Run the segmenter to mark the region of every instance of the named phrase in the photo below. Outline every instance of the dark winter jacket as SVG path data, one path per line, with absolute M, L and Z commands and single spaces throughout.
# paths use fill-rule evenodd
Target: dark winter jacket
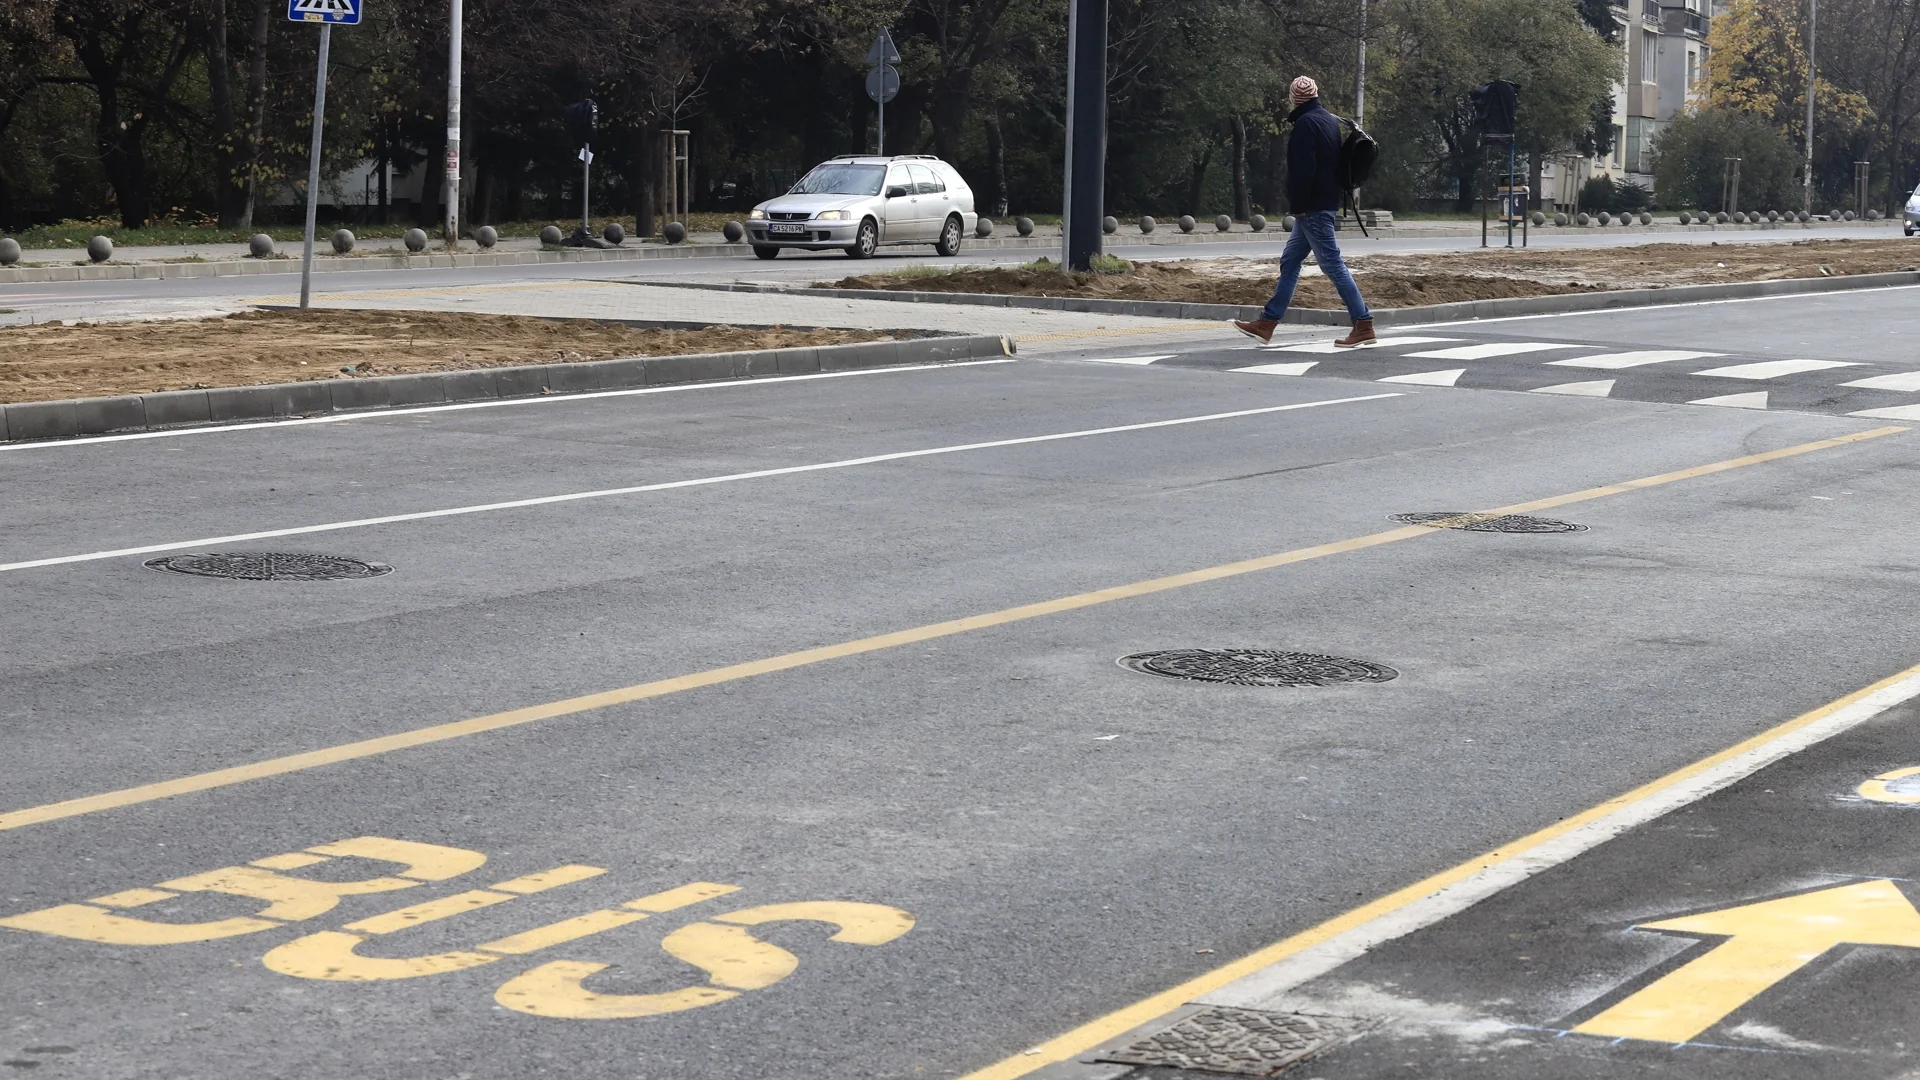
M 1338 161 L 1344 136 L 1339 119 L 1323 107 L 1317 97 L 1297 107 L 1288 115 L 1293 127 L 1289 138 L 1287 162 L 1287 193 L 1290 211 L 1295 214 L 1340 210 L 1342 197 L 1337 178 Z

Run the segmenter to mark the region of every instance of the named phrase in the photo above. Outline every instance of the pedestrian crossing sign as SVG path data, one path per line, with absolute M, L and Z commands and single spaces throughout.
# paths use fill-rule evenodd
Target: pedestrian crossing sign
M 356 25 L 361 21 L 362 0 L 288 0 L 288 19 L 295 22 L 346 25 Z

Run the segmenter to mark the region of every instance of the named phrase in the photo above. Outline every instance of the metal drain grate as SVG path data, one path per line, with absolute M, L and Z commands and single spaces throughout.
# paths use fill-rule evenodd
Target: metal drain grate
M 237 580 L 260 581 L 321 581 L 363 579 L 381 576 L 393 572 L 389 565 L 340 557 L 306 553 L 264 552 L 230 552 L 226 553 L 199 553 L 168 556 L 147 561 L 144 565 L 156 571 Z
M 1101 1056 L 1101 1061 L 1261 1077 L 1272 1075 L 1368 1032 L 1377 1022 L 1361 1018 L 1293 1013 L 1275 1013 L 1217 1006 L 1195 1014 L 1150 1037 Z
M 1564 533 L 1587 531 L 1587 526 L 1555 519 L 1523 515 L 1503 515 L 1463 512 L 1421 512 L 1390 515 L 1390 520 L 1400 523 L 1426 525 L 1438 528 L 1450 528 L 1466 531 L 1529 534 Z
M 1131 670 L 1167 678 L 1266 687 L 1323 686 L 1347 683 L 1390 681 L 1398 676 L 1396 669 L 1367 661 L 1321 654 L 1257 649 L 1181 649 L 1140 653 L 1120 658 L 1120 665 Z

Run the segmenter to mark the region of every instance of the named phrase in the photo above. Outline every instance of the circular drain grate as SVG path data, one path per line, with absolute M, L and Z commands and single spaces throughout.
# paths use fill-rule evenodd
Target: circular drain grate
M 1119 664 L 1131 670 L 1167 678 L 1263 687 L 1300 686 L 1324 686 L 1347 683 L 1390 681 L 1398 676 L 1396 669 L 1366 661 L 1320 654 L 1259 649 L 1182 649 L 1140 653 L 1121 658 Z
M 144 566 L 157 571 L 247 581 L 318 581 L 364 579 L 392 573 L 392 567 L 384 564 L 310 553 L 262 552 L 229 552 L 173 555 L 147 561 Z
M 1554 519 L 1524 515 L 1494 515 L 1465 512 L 1422 512 L 1391 515 L 1390 520 L 1406 524 L 1416 524 L 1467 531 L 1530 534 L 1563 533 L 1586 531 L 1588 526 Z

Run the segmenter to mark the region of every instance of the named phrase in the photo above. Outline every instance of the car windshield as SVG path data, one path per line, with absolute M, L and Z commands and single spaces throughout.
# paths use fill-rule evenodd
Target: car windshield
M 885 170 L 881 165 L 829 164 L 818 166 L 799 181 L 791 190 L 790 194 L 827 194 L 873 196 L 879 194 Z

